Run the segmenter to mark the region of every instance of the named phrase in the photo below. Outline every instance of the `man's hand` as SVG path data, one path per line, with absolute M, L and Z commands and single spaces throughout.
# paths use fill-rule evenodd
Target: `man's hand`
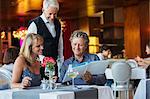
M 92 76 L 90 72 L 86 71 L 86 72 L 83 76 L 82 78 L 88 83 L 91 83 L 92 79 Z

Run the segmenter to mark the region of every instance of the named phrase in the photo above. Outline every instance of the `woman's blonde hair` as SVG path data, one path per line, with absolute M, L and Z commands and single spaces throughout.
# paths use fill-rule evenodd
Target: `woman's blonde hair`
M 27 35 L 26 36 L 21 47 L 20 52 L 19 54 L 23 56 L 24 58 L 25 56 L 26 61 L 30 63 L 31 64 L 35 62 L 35 59 L 33 59 L 32 54 L 32 47 L 33 43 L 41 41 L 39 42 L 43 42 L 44 41 L 42 36 L 40 36 L 39 34 L 31 33 L 30 33 Z

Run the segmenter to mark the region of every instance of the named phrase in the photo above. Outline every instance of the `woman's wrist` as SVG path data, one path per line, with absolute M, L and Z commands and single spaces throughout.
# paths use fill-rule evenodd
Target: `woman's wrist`
M 22 81 L 19 86 L 19 88 L 24 88 Z

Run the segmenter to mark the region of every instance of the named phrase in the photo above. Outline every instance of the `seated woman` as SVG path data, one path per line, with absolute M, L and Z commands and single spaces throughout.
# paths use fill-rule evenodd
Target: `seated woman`
M 12 72 L 14 63 L 16 59 L 17 58 L 19 53 L 19 49 L 15 47 L 11 47 L 9 48 L 4 52 L 3 63 L 4 65 L 1 67 L 4 68 L 10 71 L 11 72 Z
M 140 67 L 142 67 L 146 69 L 147 77 L 148 78 L 150 78 L 150 57 L 146 58 L 145 59 L 138 56 L 135 58 L 135 59 Z M 149 54 L 150 56 L 150 40 L 149 43 L 146 44 L 146 50 L 145 50 L 148 56 Z
M 66 60 L 65 61 L 63 64 L 63 65 L 60 70 L 60 79 L 58 79 L 62 82 L 63 79 L 65 74 L 68 69 L 69 64 L 71 64 L 75 66 L 75 64 L 79 64 L 85 62 L 87 62 L 99 60 L 98 56 L 94 54 L 92 54 L 86 53 L 86 50 L 88 46 L 89 40 L 88 35 L 85 33 L 79 30 L 75 31 L 74 31 L 70 38 L 72 50 L 73 52 L 73 56 Z M 106 81 L 106 78 L 104 74 L 100 75 L 91 75 L 91 73 L 87 71 L 83 76 L 76 78 L 75 78 L 74 82 L 76 85 L 79 84 L 93 84 L 104 85 Z
M 97 54 L 97 56 L 98 56 L 100 60 L 104 60 L 110 58 L 111 58 L 111 52 L 110 48 L 106 45 L 102 45 L 101 48 L 100 53 Z
M 13 72 L 12 77 L 12 88 L 18 87 L 22 88 L 26 88 L 30 86 L 39 86 L 41 83 L 40 65 L 38 54 L 39 55 L 43 54 L 42 53 L 43 47 L 43 39 L 40 35 L 32 33 L 30 34 L 28 34 L 25 38 L 21 47 L 19 55 L 16 60 L 14 64 Z
M 19 50 L 19 49 L 15 47 L 11 47 L 7 49 L 6 49 L 4 53 L 3 62 L 4 65 L 0 68 L 0 90 L 3 89 L 9 89 L 11 86 L 11 82 L 10 84 L 12 76 L 12 72 L 14 64 L 15 61 L 18 56 Z
M 144 68 L 148 68 L 149 65 L 150 67 L 150 57 L 145 59 L 141 58 L 138 56 L 134 59 L 138 62 L 139 66 L 140 66 Z M 146 46 L 146 50 L 145 50 L 148 56 L 149 54 L 150 56 L 150 40 L 149 42 Z

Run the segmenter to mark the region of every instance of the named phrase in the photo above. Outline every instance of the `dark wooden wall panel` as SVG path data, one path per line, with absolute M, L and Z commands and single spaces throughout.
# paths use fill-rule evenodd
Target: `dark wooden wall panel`
M 139 13 L 138 6 L 129 6 L 125 8 L 124 7 L 125 18 L 125 22 L 124 33 L 125 47 L 126 53 L 128 58 L 133 58 L 137 55 L 141 55 L 141 43 L 140 32 L 140 28 Z
M 146 45 L 149 40 L 150 42 L 150 10 L 149 12 L 150 8 L 150 2 L 149 4 L 150 1 L 146 1 L 141 3 L 140 2 L 139 8 L 140 14 L 139 12 L 140 20 L 140 26 L 141 40 L 141 49 L 142 57 L 146 57 L 145 48 Z
M 135 55 L 138 55 L 142 57 L 146 57 L 145 48 L 147 42 L 150 41 L 150 1 L 144 1 L 137 5 L 128 6 L 124 8 L 125 20 L 124 35 L 125 45 L 126 53 L 129 58 L 133 58 L 137 56 Z

